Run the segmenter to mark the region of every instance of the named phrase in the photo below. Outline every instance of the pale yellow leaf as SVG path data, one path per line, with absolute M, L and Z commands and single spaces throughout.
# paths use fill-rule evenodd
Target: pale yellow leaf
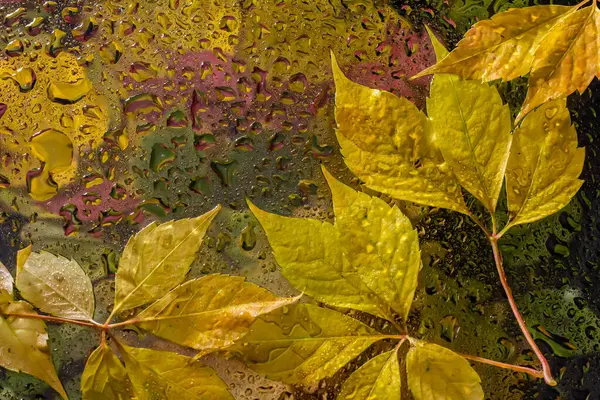
M 136 395 L 139 400 L 152 400 L 156 399 L 175 400 L 233 400 L 233 396 L 228 391 L 227 386 L 220 378 L 213 369 L 185 356 L 170 352 L 141 348 L 136 348 L 120 345 L 127 372 L 132 383 Z
M 512 138 L 511 131 L 511 119 L 508 105 L 504 105 L 499 94 L 494 86 L 474 81 L 465 80 L 453 75 L 445 74 L 435 74 L 430 89 L 430 96 L 427 100 L 427 110 L 434 132 L 434 140 L 440 149 L 444 158 L 452 168 L 460 184 L 483 204 L 490 212 L 494 213 L 502 186 Z M 434 36 L 430 36 L 438 52 L 440 46 Z
M 16 286 L 22 297 L 42 311 L 59 317 L 80 320 L 92 320 L 94 312 L 94 295 L 91 281 L 75 260 L 69 260 L 61 256 L 56 256 L 50 253 L 43 251 L 39 253 L 30 253 L 29 258 L 21 257 L 22 265 L 18 260 L 18 265 L 16 281 Z
M 163 296 L 174 287 L 183 282 L 195 257 L 210 224 L 220 209 L 220 205 L 198 218 L 184 219 L 160 224 L 153 223 L 139 232 L 129 240 L 120 259 L 116 280 L 115 304 L 113 314 L 149 303 Z
M 590 6 L 571 13 L 557 22 L 543 39 L 542 43 L 535 53 L 535 58 L 532 65 L 527 96 L 517 119 L 517 122 L 533 109 L 550 100 L 567 96 L 576 90 L 582 93 L 588 86 L 596 75 L 600 74 L 600 11 L 595 3 Z
M 248 201 L 248 205 L 266 233 L 277 262 L 281 267 L 282 273 L 294 287 L 322 302 L 339 307 L 352 308 L 370 313 L 388 319 L 392 318 L 389 314 L 388 307 L 380 298 L 367 287 L 356 270 L 349 268 L 348 262 L 343 256 L 338 232 L 332 224 L 312 219 L 292 218 L 269 213 L 259 209 Z
M 481 400 L 485 397 L 480 384 L 480 379 L 467 360 L 455 353 L 445 348 L 435 344 L 412 340 L 410 349 L 406 360 L 407 364 L 408 386 L 416 400 Z
M 116 400 L 130 400 L 135 398 L 132 384 L 126 371 L 124 366 L 118 358 L 111 350 L 106 343 L 102 343 L 99 347 L 94 350 L 87 360 L 81 379 L 81 388 L 83 400 L 103 400 L 107 399 Z
M 514 134 L 513 146 L 506 171 L 507 195 L 510 217 L 509 225 L 529 223 L 553 214 L 566 206 L 584 182 L 578 178 L 582 171 L 584 164 L 585 152 L 584 148 L 577 148 L 577 133 L 571 122 L 565 99 L 558 99 L 547 103 L 528 115 Z
M 245 281 L 244 277 L 215 274 L 189 281 L 179 286 L 141 312 L 135 319 L 137 325 L 161 337 L 181 345 L 188 346 L 206 353 L 228 347 L 245 334 L 256 317 L 297 301 L 297 298 L 279 298 L 266 289 Z
M 543 5 L 523 8 L 516 8 L 496 14 L 490 19 L 480 21 L 473 25 L 451 53 L 436 64 L 418 74 L 413 78 L 436 73 L 449 73 L 467 79 L 486 81 L 501 79 L 508 81 L 528 73 L 533 62 L 535 53 L 549 29 L 568 13 L 575 11 L 577 7 L 572 7 L 552 5 Z
M 401 397 L 401 378 L 397 350 L 395 350 L 383 353 L 371 359 L 354 372 L 344 383 L 336 400 L 373 400 L 394 399 L 399 400 Z
M 447 208 L 468 214 L 459 185 L 450 168 L 445 163 L 438 149 L 434 144 L 431 129 L 426 116 L 405 98 L 400 98 L 388 92 L 363 86 L 353 82 L 344 76 L 332 53 L 332 65 L 336 91 L 335 113 L 337 126 L 337 135 L 346 165 L 369 187 L 399 199 L 432 206 Z
M 253 324 L 249 332 L 234 349 L 252 370 L 265 375 L 272 379 L 292 384 L 310 384 L 332 375 L 374 343 L 385 337 L 374 330 L 358 321 L 333 310 L 303 304 L 285 307 L 258 318 Z
M 0 292 L 0 366 L 13 371 L 27 373 L 47 383 L 65 399 L 67 399 L 66 393 L 57 375 L 47 343 L 48 339 L 47 328 L 44 322 L 38 319 L 23 318 L 7 314 L 36 314 L 30 304 L 22 301 L 13 301 L 10 295 L 5 292 Z
M 324 167 L 323 172 L 331 190 L 335 216 L 335 228 L 338 232 L 342 251 L 351 269 L 356 271 L 366 286 L 375 293 L 393 310 L 406 320 L 416 289 L 421 262 L 417 232 L 413 228 L 409 219 L 396 207 L 391 207 L 381 199 L 358 192 L 336 180 Z
M 0 264 L 0 291 L 3 291 L 2 290 L 6 292 L 12 296 L 13 292 L 13 287 L 14 281 L 12 276 L 8 270 L 1 261 Z

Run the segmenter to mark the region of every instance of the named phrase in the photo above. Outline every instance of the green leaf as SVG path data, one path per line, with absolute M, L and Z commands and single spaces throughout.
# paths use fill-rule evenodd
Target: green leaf
M 231 350 L 241 354 L 242 358 L 251 369 L 272 379 L 291 384 L 310 384 L 331 376 L 375 342 L 386 337 L 360 322 L 333 310 L 302 304 L 283 308 L 258 318 L 252 325 L 249 333 Z
M 106 343 L 102 343 L 99 347 L 94 350 L 87 360 L 81 379 L 81 388 L 83 400 L 103 400 L 107 399 L 116 400 L 127 400 L 135 398 L 133 387 L 125 368 L 119 359 L 111 350 Z
M 442 399 L 447 400 L 481 400 L 485 397 L 480 384 L 481 380 L 477 374 L 472 368 L 467 360 L 455 353 L 443 347 L 430 343 L 415 340 L 411 340 L 411 347 L 407 356 L 407 365 L 408 385 L 416 400 Z
M 47 383 L 65 399 L 67 399 L 66 393 L 57 375 L 47 342 L 48 338 L 46 324 L 41 320 L 12 316 L 6 314 L 36 314 L 30 304 L 22 301 L 13 301 L 10 295 L 5 292 L 0 292 L 0 366 L 13 371 L 27 373 Z
M 13 287 L 14 281 L 12 276 L 8 270 L 1 261 L 0 263 L 0 291 L 4 291 L 11 295 L 12 297 L 13 291 Z
M 413 229 L 410 221 L 396 206 L 391 207 L 381 199 L 358 192 L 336 180 L 324 167 L 323 173 L 331 190 L 335 216 L 335 227 L 339 234 L 339 239 L 343 254 L 349 265 L 346 269 L 354 269 L 367 287 L 376 294 L 406 321 L 412 303 L 417 285 L 421 262 L 417 232 Z
M 346 165 L 356 175 L 370 188 L 390 195 L 396 198 L 430 206 L 447 208 L 464 213 L 468 213 L 458 182 L 433 141 L 433 133 L 426 116 L 405 98 L 400 98 L 388 92 L 369 88 L 353 82 L 343 74 L 332 53 L 332 65 L 336 91 L 335 115 L 337 124 L 337 136 Z
M 112 314 L 140 306 L 153 301 L 161 297 L 184 280 L 200 246 L 203 238 L 210 224 L 220 209 L 220 205 L 198 218 L 176 220 L 159 225 L 153 223 L 142 230 L 129 240 L 120 259 L 116 280 L 115 306 Z
M 176 400 L 233 400 L 233 396 L 228 391 L 227 386 L 215 372 L 212 368 L 195 361 L 191 358 L 170 352 L 125 346 L 120 344 L 128 375 L 133 385 L 135 393 L 139 400 L 161 399 Z
M 283 275 L 298 289 L 320 301 L 338 307 L 352 308 L 370 313 L 394 322 L 393 311 L 406 319 L 416 288 L 420 261 L 418 238 L 407 217 L 381 200 L 358 192 L 340 183 L 324 170 L 324 172 L 332 191 L 336 216 L 336 225 L 310 219 L 290 218 L 268 213 L 259 209 L 249 202 L 249 207 L 265 231 L 277 262 L 281 266 Z
M 344 383 L 336 400 L 364 400 L 387 399 L 401 399 L 401 378 L 397 350 L 395 350 L 383 353 L 371 359 L 354 372 Z
M 61 256 L 56 256 L 48 252 L 32 253 L 28 248 L 20 251 L 20 258 L 17 269 L 16 286 L 22 297 L 44 312 L 64 318 L 79 320 L 92 320 L 94 313 L 94 295 L 91 280 L 75 260 L 69 260 Z
M 506 172 L 507 194 L 511 226 L 535 221 L 555 213 L 566 206 L 584 182 L 578 178 L 584 166 L 585 152 L 584 148 L 577 148 L 577 133 L 571 122 L 565 99 L 559 99 L 545 104 L 528 115 L 514 134 L 513 147 Z
M 482 203 L 492 214 L 495 210 L 502 185 L 512 139 L 511 130 L 511 119 L 508 105 L 504 105 L 496 88 L 485 83 L 465 80 L 453 75 L 443 74 L 435 74 L 430 89 L 430 96 L 427 100 L 427 110 L 435 135 L 435 142 L 439 147 L 445 160 L 449 163 L 461 185 Z M 434 36 L 429 35 L 436 48 L 442 47 Z
M 299 298 L 278 298 L 267 290 L 248 282 L 243 277 L 214 274 L 206 276 L 182 284 L 154 303 L 136 317 L 137 325 L 161 337 L 181 345 L 188 346 L 206 353 L 228 347 L 248 332 L 250 326 L 256 317 L 295 302 Z

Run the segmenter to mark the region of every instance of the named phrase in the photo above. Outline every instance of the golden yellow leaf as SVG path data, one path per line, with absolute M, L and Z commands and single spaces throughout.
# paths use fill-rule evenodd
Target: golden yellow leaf
M 310 384 L 332 375 L 361 353 L 373 343 L 386 337 L 360 322 L 333 310 L 305 304 L 286 307 L 260 317 L 252 325 L 250 331 L 232 350 L 240 353 L 242 358 L 251 369 L 272 379 L 291 384 Z
M 536 51 L 531 69 L 528 93 L 517 120 L 519 120 L 536 107 L 550 100 L 569 95 L 576 90 L 583 93 L 595 76 L 600 74 L 600 11 L 595 3 L 591 6 L 573 12 L 558 21 L 543 38 L 543 42 Z
M 44 322 L 38 319 L 23 318 L 6 314 L 31 314 L 35 312 L 29 303 L 21 301 L 13 301 L 11 296 L 7 292 L 0 291 L 0 366 L 13 371 L 26 373 L 44 381 L 60 394 L 63 398 L 67 399 L 66 393 L 57 375 L 47 342 L 48 338 L 47 328 Z
M 154 222 L 139 232 L 128 241 L 120 260 L 116 280 L 115 306 L 112 314 L 149 303 L 163 296 L 170 290 L 182 282 L 188 272 L 210 224 L 220 209 L 220 205 L 200 217 L 169 222 L 158 225 Z
M 188 346 L 206 353 L 228 347 L 245 334 L 256 317 L 295 302 L 299 298 L 278 298 L 267 290 L 248 282 L 242 277 L 215 274 L 189 281 L 179 286 L 141 312 L 135 319 L 137 325 L 161 337 L 181 345 Z
M 571 122 L 565 99 L 559 99 L 544 104 L 526 117 L 520 127 L 515 131 L 512 150 L 506 171 L 507 195 L 511 226 L 535 221 L 557 212 L 567 204 L 580 188 L 584 181 L 578 179 L 584 166 L 585 148 L 577 148 L 577 133 Z
M 401 399 L 401 378 L 397 350 L 395 350 L 383 353 L 371 359 L 354 372 L 344 383 L 336 400 L 365 400 L 388 399 Z
M 480 379 L 467 360 L 455 353 L 441 346 L 411 339 L 411 346 L 406 359 L 407 364 L 408 386 L 416 400 L 481 400 L 485 397 L 480 384 Z
M 367 287 L 405 320 L 410 310 L 417 284 L 421 262 L 417 232 L 413 229 L 410 221 L 396 206 L 391 207 L 381 199 L 358 192 L 336 180 L 324 167 L 323 173 L 331 190 L 335 216 L 335 228 L 338 232 L 341 248 L 348 265 L 345 270 L 355 270 Z
M 336 91 L 336 102 L 335 113 L 337 125 L 337 136 L 347 167 L 369 187 L 399 199 L 432 206 L 447 208 L 468 214 L 460 187 L 451 169 L 444 161 L 438 149 L 434 144 L 432 131 L 426 116 L 409 101 L 384 91 L 369 88 L 353 82 L 344 76 L 332 53 L 332 65 Z
M 23 298 L 30 302 L 43 312 L 65 318 L 80 320 L 92 320 L 94 312 L 94 295 L 91 281 L 75 260 L 69 260 L 61 256 L 56 256 L 48 252 L 32 253 L 27 249 L 19 251 L 16 281 L 16 286 Z M 20 252 L 30 253 L 28 257 Z
M 553 25 L 568 13 L 574 11 L 577 7 L 572 7 L 552 5 L 544 5 L 522 8 L 516 8 L 496 14 L 490 19 L 477 22 L 471 28 L 453 51 L 444 58 L 438 58 L 437 64 L 426 69 L 412 78 L 437 73 L 447 73 L 460 76 L 465 79 L 488 81 L 499 79 L 508 81 L 528 73 L 534 59 L 534 55 L 542 39 Z
M 13 291 L 13 287 L 14 281 L 12 276 L 8 270 L 1 261 L 0 263 L 0 291 L 4 291 L 11 295 L 12 297 Z
M 195 361 L 191 358 L 170 352 L 141 348 L 135 348 L 119 344 L 127 371 L 136 395 L 139 400 L 152 400 L 156 399 L 177 400 L 233 400 L 232 395 L 227 391 L 227 386 L 215 372 L 212 368 Z
M 101 343 L 101 345 L 92 352 L 87 361 L 81 379 L 81 388 L 83 400 L 103 400 L 107 399 L 116 400 L 129 400 L 135 398 L 133 387 L 125 368 L 121 362 L 108 346 L 106 343 Z
M 484 83 L 462 79 L 457 76 L 446 74 L 435 74 L 430 87 L 430 96 L 427 100 L 427 110 L 434 132 L 434 141 L 440 149 L 444 158 L 452 168 L 460 184 L 483 204 L 490 212 L 494 213 L 502 185 L 512 139 L 511 130 L 511 119 L 508 105 L 504 105 L 500 96 L 495 87 Z M 442 46 L 431 33 L 430 37 L 439 56 L 443 55 Z

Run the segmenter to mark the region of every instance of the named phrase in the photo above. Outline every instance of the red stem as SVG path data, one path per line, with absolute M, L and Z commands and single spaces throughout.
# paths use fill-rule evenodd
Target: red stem
M 22 318 L 35 319 L 39 319 L 54 322 L 68 323 L 82 326 L 93 327 L 99 329 L 103 329 L 103 326 L 97 323 L 81 321 L 63 318 L 44 315 L 37 314 L 17 313 L 7 313 L 3 315 L 12 316 Z
M 514 371 L 528 374 L 536 378 L 543 378 L 544 376 L 543 370 L 542 372 L 532 368 L 509 364 L 496 361 L 476 356 L 465 354 L 457 353 L 463 358 L 482 363 L 505 369 L 509 369 Z
M 493 251 L 494 259 L 500 279 L 502 285 L 513 313 L 521 330 L 527 341 L 542 365 L 543 377 L 546 383 L 551 386 L 556 386 L 557 382 L 553 378 L 549 364 L 545 357 L 535 342 L 532 336 L 528 330 L 527 326 L 517 307 L 516 303 L 513 296 L 512 291 L 507 281 L 505 272 L 502 263 L 502 259 L 498 245 L 498 239 L 493 235 L 489 237 L 489 238 Z

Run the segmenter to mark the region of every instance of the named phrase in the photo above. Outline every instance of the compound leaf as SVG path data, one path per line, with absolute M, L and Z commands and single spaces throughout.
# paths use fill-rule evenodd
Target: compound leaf
M 18 317 L 10 314 L 36 314 L 31 305 L 22 301 L 14 301 L 8 293 L 0 291 L 0 366 L 13 371 L 26 373 L 44 381 L 60 394 L 63 398 L 67 399 L 66 393 L 58 377 L 51 357 L 50 350 L 47 343 L 48 337 L 46 324 L 42 320 Z
M 112 351 L 105 342 L 92 352 L 87 361 L 81 379 L 81 388 L 83 400 L 103 400 L 107 399 L 122 400 L 127 400 L 135 398 L 133 387 L 125 368 L 119 359 Z
M 467 360 L 455 353 L 445 348 L 435 344 L 412 340 L 410 349 L 407 356 L 407 366 L 408 386 L 416 400 L 481 400 L 485 397 L 480 384 L 480 378 L 470 365 Z
M 556 23 L 544 38 L 542 43 L 536 51 L 531 70 L 528 93 L 517 120 L 519 120 L 536 107 L 550 100 L 569 95 L 576 90 L 582 93 L 588 86 L 596 75 L 600 75 L 600 11 L 594 2 L 592 6 L 581 9 L 567 15 Z
M 191 347 L 205 353 L 225 348 L 248 332 L 249 327 L 256 317 L 297 301 L 297 298 L 278 298 L 269 291 L 247 281 L 242 277 L 215 274 L 189 281 L 179 286 L 151 305 L 136 317 L 137 325 L 161 337 L 181 345 Z
M 401 378 L 397 350 L 393 350 L 381 354 L 371 359 L 354 372 L 350 376 L 344 383 L 336 400 L 363 400 L 386 399 L 401 399 Z
M 310 384 L 332 375 L 361 353 L 373 343 L 386 337 L 361 322 L 333 310 L 302 304 L 286 307 L 260 317 L 251 325 L 250 332 L 231 350 L 241 354 L 242 358 L 251 369 L 272 379 L 291 384 Z
M 8 270 L 1 261 L 0 263 L 0 291 L 4 291 L 11 295 L 12 297 L 13 291 L 13 287 L 14 281 L 12 276 Z
M 346 165 L 356 175 L 370 188 L 399 199 L 436 207 L 448 208 L 459 212 L 468 213 L 460 187 L 451 169 L 444 161 L 438 149 L 434 144 L 431 128 L 425 115 L 406 99 L 397 97 L 391 93 L 366 87 L 351 81 L 342 73 L 332 53 L 332 65 L 336 91 L 335 115 L 337 124 L 337 136 Z
M 571 122 L 565 99 L 558 99 L 547 103 L 528 115 L 514 134 L 513 145 L 506 172 L 507 196 L 510 215 L 510 225 L 529 223 L 553 214 L 566 206 L 582 185 L 583 181 L 578 179 L 584 166 L 585 148 L 577 148 L 577 133 Z
M 511 119 L 508 105 L 504 105 L 496 88 L 485 83 L 461 79 L 457 76 L 446 74 L 435 74 L 430 87 L 430 96 L 427 100 L 427 110 L 434 133 L 435 142 L 441 150 L 443 156 L 452 168 L 460 184 L 482 203 L 490 212 L 494 212 L 502 186 L 511 143 Z M 431 33 L 430 37 L 439 56 L 443 55 L 442 47 Z
M 391 207 L 381 199 L 358 192 L 335 179 L 324 167 L 323 173 L 331 190 L 335 216 L 335 228 L 338 232 L 341 248 L 351 270 L 355 270 L 369 289 L 376 294 L 393 310 L 406 320 L 412 303 L 417 284 L 421 262 L 417 232 L 413 228 L 410 221 L 396 206 Z
M 56 256 L 47 252 L 33 253 L 29 247 L 18 252 L 16 286 L 22 297 L 42 311 L 59 317 L 80 320 L 92 320 L 94 312 L 94 295 L 91 280 L 74 259 L 69 260 L 61 256 Z
M 160 224 L 153 223 L 139 232 L 128 241 L 120 260 L 116 280 L 115 304 L 113 314 L 149 303 L 161 297 L 184 280 L 200 246 L 203 238 L 210 224 L 220 209 L 220 205 L 205 214 L 196 218 L 178 220 Z
M 185 356 L 170 352 L 141 348 L 135 348 L 119 344 L 129 377 L 131 381 L 138 400 L 161 399 L 184 400 L 233 400 L 233 396 L 227 391 L 227 386 L 216 373 L 213 369 Z
M 473 25 L 456 47 L 449 55 L 439 59 L 436 64 L 417 74 L 414 78 L 430 74 L 447 73 L 460 76 L 465 79 L 488 81 L 499 79 L 508 81 L 528 73 L 534 59 L 534 55 L 542 39 L 553 25 L 568 13 L 574 11 L 577 7 L 572 7 L 552 5 L 543 5 L 523 8 L 516 8 L 503 12 L 495 14 L 491 19 L 480 21 Z

